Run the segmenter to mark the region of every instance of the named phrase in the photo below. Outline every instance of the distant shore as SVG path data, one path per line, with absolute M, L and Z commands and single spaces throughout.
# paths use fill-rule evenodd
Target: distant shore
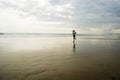
M 0 35 L 3 35 L 5 33 L 0 33 Z
M 13 36 L 17 37 L 21 36 L 26 37 L 32 37 L 30 36 L 35 37 L 72 37 L 72 34 L 68 33 L 0 33 L 0 34 L 3 38 L 4 36 L 7 37 L 11 37 L 9 36 L 15 37 Z M 108 40 L 120 40 L 120 34 L 80 34 L 78 33 L 77 35 L 77 39 L 95 39 Z
M 2 34 L 7 35 L 71 35 L 73 33 L 2 33 L 1 31 L 0 35 L 4 35 Z M 109 33 L 105 34 L 89 34 L 77 33 L 77 35 L 88 36 L 97 36 L 110 35 L 120 35 L 120 34 Z

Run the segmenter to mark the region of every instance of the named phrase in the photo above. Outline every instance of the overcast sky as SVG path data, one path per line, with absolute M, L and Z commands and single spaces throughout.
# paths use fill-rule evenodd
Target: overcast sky
M 25 32 L 48 33 L 57 33 L 55 32 L 62 33 L 71 33 L 72 28 L 73 29 L 76 29 L 78 33 L 84 33 L 91 34 L 91 33 L 95 34 L 116 33 L 120 33 L 120 0 L 0 0 L 0 32 Z

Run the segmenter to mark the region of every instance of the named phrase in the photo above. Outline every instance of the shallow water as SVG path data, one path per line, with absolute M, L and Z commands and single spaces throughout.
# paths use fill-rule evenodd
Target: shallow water
M 120 40 L 116 39 L 112 39 L 86 38 L 80 38 L 82 37 L 77 38 L 73 43 L 73 41 L 71 37 L 47 37 L 33 36 L 25 37 L 27 36 L 7 37 L 4 36 L 0 37 L 0 80 L 112 80 L 113 77 L 117 78 L 115 79 L 120 79 L 119 74 L 120 76 L 120 69 L 119 71 L 120 65 Z

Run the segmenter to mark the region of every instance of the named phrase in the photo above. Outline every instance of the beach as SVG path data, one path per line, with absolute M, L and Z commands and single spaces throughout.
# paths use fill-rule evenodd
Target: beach
M 118 39 L 88 38 L 83 38 L 79 37 L 74 41 L 73 42 L 72 37 L 52 37 L 48 36 L 50 37 L 44 36 L 46 37 L 32 36 L 27 36 L 29 37 L 23 36 L 11 37 L 6 37 L 2 36 L 1 38 L 0 36 L 0 80 L 117 80 L 115 79 L 120 80 L 120 52 L 120 40 Z

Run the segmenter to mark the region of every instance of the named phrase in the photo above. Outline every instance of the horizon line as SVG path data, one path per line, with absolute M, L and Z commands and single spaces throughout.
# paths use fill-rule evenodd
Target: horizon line
M 46 35 L 44 34 L 49 35 L 49 34 L 52 35 L 71 35 L 73 33 L 35 33 L 27 32 L 29 33 L 24 33 L 20 32 L 22 33 L 9 32 L 0 32 L 0 36 L 1 35 L 14 34 L 20 34 L 33 35 Z M 89 34 L 81 33 L 76 34 L 79 35 L 120 35 L 120 34 L 116 33 L 118 34 L 114 33 L 108 33 L 104 34 L 106 33 L 102 34 Z

